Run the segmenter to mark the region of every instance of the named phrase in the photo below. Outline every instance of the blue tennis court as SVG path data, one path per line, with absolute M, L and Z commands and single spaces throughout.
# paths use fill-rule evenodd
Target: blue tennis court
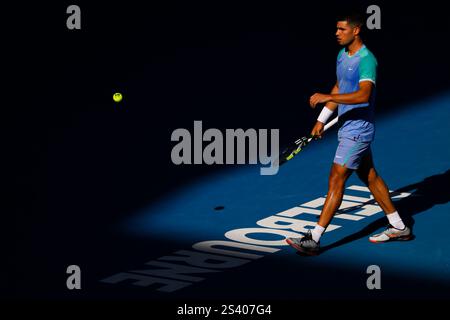
M 285 232 L 294 232 L 291 228 L 282 227 L 296 221 L 298 230 L 308 230 L 317 220 L 327 189 L 327 178 L 337 142 L 335 130 L 331 130 L 322 141 L 314 142 L 299 156 L 282 167 L 276 176 L 260 176 L 258 166 L 230 168 L 223 172 L 202 178 L 174 192 L 158 202 L 122 220 L 117 228 L 125 235 L 164 244 L 163 250 L 153 246 L 147 251 L 129 249 L 136 258 L 141 257 L 142 262 L 129 269 L 116 271 L 159 277 L 156 271 L 181 266 L 204 266 L 187 274 L 164 274 L 163 279 L 178 279 L 179 284 L 152 283 L 145 292 L 151 296 L 163 298 L 259 298 L 263 299 L 369 297 L 448 297 L 450 281 L 450 238 L 447 231 L 450 225 L 450 209 L 448 188 L 450 180 L 450 149 L 446 147 L 450 129 L 447 122 L 450 117 L 450 93 L 444 93 L 388 113 L 377 119 L 377 133 L 373 148 L 375 165 L 393 192 L 396 208 L 412 228 L 415 237 L 412 241 L 373 244 L 368 241 L 368 236 L 382 229 L 387 223 L 379 206 L 363 203 L 370 199 L 370 193 L 354 174 L 348 181 L 342 208 L 360 205 L 357 209 L 335 217 L 322 240 L 323 253 L 316 257 L 305 257 L 298 254 L 283 241 Z M 367 268 L 370 264 L 380 266 L 382 289 L 371 291 L 366 288 Z M 199 245 L 207 241 L 227 241 L 234 243 L 257 245 L 261 248 L 238 247 L 223 243 L 207 248 L 228 249 L 228 253 L 207 251 Z M 112 275 L 106 275 L 101 284 L 116 290 L 114 286 L 147 287 L 137 281 L 120 281 Z M 200 255 L 209 252 L 211 261 Z M 213 210 L 218 206 L 223 206 L 223 210 Z M 188 256 L 198 258 L 186 261 Z

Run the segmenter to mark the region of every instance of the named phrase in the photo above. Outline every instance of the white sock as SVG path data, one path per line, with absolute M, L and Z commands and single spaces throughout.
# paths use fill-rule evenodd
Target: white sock
M 318 243 L 319 242 L 321 237 L 325 230 L 325 228 L 317 224 L 314 229 L 313 229 L 311 233 L 312 233 L 312 239 L 316 242 Z
M 388 217 L 389 222 L 394 228 L 401 229 L 401 230 L 405 228 L 405 226 L 402 220 L 397 211 L 394 212 L 386 215 L 387 219 Z

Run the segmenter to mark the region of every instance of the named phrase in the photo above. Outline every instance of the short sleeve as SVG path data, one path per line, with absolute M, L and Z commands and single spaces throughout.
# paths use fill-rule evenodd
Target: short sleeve
M 377 69 L 377 63 L 376 59 L 373 55 L 369 54 L 362 57 L 361 58 L 361 59 L 359 67 L 359 82 L 366 81 L 370 81 L 374 83 L 375 84 L 376 83 Z
M 337 56 L 337 61 L 338 61 L 343 53 L 344 53 L 345 49 L 346 48 L 342 48 L 339 52 Z

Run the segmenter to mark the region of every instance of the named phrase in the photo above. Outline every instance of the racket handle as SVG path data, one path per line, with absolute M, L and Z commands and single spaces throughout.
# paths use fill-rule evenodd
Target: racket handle
M 337 123 L 338 119 L 338 117 L 335 118 L 331 121 L 327 123 L 324 127 L 324 131 L 328 130 L 331 127 Z
M 331 121 L 327 123 L 324 127 L 324 132 L 337 123 L 338 119 L 338 117 L 335 118 Z M 311 135 L 308 139 L 308 143 L 309 142 L 311 141 L 313 137 Z

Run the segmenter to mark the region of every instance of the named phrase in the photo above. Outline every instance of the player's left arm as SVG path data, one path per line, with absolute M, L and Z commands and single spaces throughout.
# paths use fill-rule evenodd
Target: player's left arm
M 330 94 L 330 101 L 339 104 L 359 104 L 368 102 L 372 91 L 373 85 L 372 81 L 363 81 L 359 83 L 359 90 L 355 92 L 344 94 Z
M 326 103 L 331 102 L 339 104 L 349 104 L 347 105 L 356 104 L 367 103 L 369 100 L 372 91 L 373 85 L 372 81 L 366 80 L 368 81 L 363 81 L 359 83 L 359 89 L 355 92 L 343 94 L 325 94 L 317 93 L 310 97 L 310 103 L 311 107 L 315 107 L 318 103 Z

